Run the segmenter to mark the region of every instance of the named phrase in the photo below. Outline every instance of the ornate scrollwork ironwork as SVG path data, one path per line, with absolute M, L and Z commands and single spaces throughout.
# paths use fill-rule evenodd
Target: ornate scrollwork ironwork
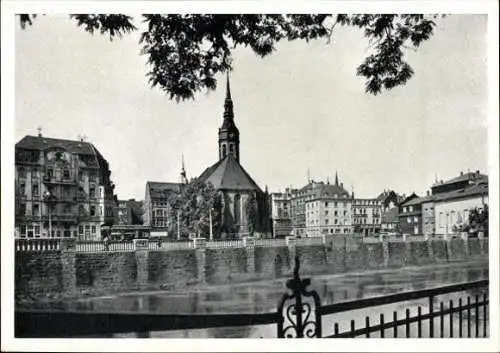
M 313 290 L 310 291 L 306 289 L 311 283 L 310 278 L 301 279 L 299 275 L 300 265 L 300 260 L 298 254 L 295 258 L 294 277 L 286 282 L 286 287 L 290 290 L 283 295 L 278 305 L 278 313 L 279 317 L 277 338 L 317 338 L 321 337 L 321 311 L 320 313 L 321 304 L 317 292 Z M 313 309 L 310 303 L 305 301 L 304 298 L 312 298 L 314 302 L 314 319 L 312 316 Z M 285 318 L 288 322 L 285 327 Z

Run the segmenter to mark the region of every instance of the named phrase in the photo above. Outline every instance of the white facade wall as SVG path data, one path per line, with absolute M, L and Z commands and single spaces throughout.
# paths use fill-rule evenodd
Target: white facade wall
M 306 234 L 311 237 L 320 236 L 323 234 L 344 234 L 352 232 L 352 226 L 351 199 L 324 199 L 322 200 L 314 200 L 306 202 Z
M 435 209 L 435 230 L 436 234 L 454 234 L 453 226 L 460 224 L 467 224 L 470 210 L 475 208 L 482 209 L 484 204 L 488 204 L 488 196 L 475 195 L 469 198 L 451 200 L 439 201 L 435 202 L 434 211 Z

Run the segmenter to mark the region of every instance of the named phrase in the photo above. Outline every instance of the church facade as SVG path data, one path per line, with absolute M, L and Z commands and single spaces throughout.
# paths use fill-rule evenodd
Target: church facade
M 267 189 L 265 193 L 240 164 L 240 133 L 234 122 L 234 114 L 229 81 L 228 77 L 224 107 L 223 122 L 218 132 L 218 161 L 207 169 L 200 175 L 199 180 L 203 182 L 209 182 L 220 192 L 222 201 L 221 238 L 241 237 L 257 232 L 262 234 L 269 232 L 270 214 Z

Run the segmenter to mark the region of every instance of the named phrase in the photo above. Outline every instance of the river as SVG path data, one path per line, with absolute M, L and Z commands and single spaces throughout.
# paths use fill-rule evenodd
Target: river
M 163 292 L 136 293 L 81 299 L 57 304 L 67 310 L 110 312 L 147 312 L 173 314 L 242 313 L 262 313 L 275 311 L 278 301 L 285 290 L 285 279 L 236 284 L 207 286 L 194 289 Z M 431 266 L 409 267 L 366 272 L 316 276 L 311 279 L 311 288 L 317 291 L 324 305 L 351 300 L 435 287 L 443 285 L 488 279 L 488 263 L 486 259 L 473 261 L 437 264 Z M 370 315 L 373 323 L 378 323 L 379 313 L 385 313 L 388 322 L 392 317 L 392 312 L 396 310 L 401 319 L 406 308 L 410 308 L 412 315 L 416 313 L 417 306 L 421 305 L 424 313 L 428 311 L 428 300 L 421 300 L 408 303 L 398 303 L 370 309 L 365 309 L 323 317 L 323 334 L 333 334 L 333 322 L 338 322 L 342 330 L 347 329 L 351 319 L 356 319 L 356 329 L 364 324 L 365 316 Z M 263 325 L 232 328 L 220 328 L 151 332 L 149 337 L 180 338 L 276 338 L 276 325 Z M 450 298 L 457 302 L 458 294 L 439 296 L 433 305 L 437 308 L 440 300 L 447 304 Z M 113 337 L 134 337 L 134 334 L 117 334 Z M 411 336 L 416 336 L 416 329 L 412 326 Z M 462 298 L 476 293 L 461 293 Z M 387 337 L 391 337 L 392 330 L 387 330 Z M 404 326 L 398 335 L 404 336 Z M 424 322 L 423 331 L 429 330 Z M 445 323 L 445 332 L 450 331 Z

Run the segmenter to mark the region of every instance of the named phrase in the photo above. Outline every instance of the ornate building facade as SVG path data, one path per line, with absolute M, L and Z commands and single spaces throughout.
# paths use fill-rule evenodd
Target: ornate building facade
M 101 226 L 113 224 L 114 217 L 114 186 L 110 178 L 111 174 L 108 163 L 95 146 L 87 142 L 49 138 L 43 137 L 40 132 L 38 136 L 26 136 L 15 145 L 15 233 L 18 238 L 55 238 L 68 237 L 93 240 L 102 239 Z
M 305 203 L 306 233 L 307 236 L 320 236 L 323 234 L 347 234 L 352 233 L 352 219 L 351 215 L 352 199 L 351 195 L 343 188 L 343 183 L 339 183 L 338 176 L 336 175 L 334 184 L 326 183 L 319 183 L 313 184 L 310 194 Z

